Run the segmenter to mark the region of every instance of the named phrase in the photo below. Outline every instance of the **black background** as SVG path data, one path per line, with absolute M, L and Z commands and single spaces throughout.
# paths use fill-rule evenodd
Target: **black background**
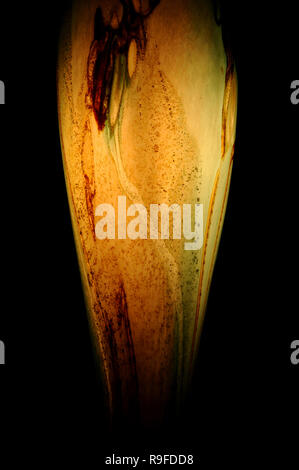
M 299 336 L 297 252 L 298 122 L 299 107 L 290 103 L 290 83 L 299 78 L 298 55 L 298 7 L 295 2 L 240 2 L 226 1 L 223 19 L 230 31 L 238 71 L 239 87 L 238 125 L 234 165 L 227 213 L 212 285 L 189 411 L 179 430 L 165 432 L 161 435 L 136 437 L 131 431 L 109 437 L 103 413 L 101 392 L 97 383 L 68 209 L 61 158 L 56 106 L 56 58 L 59 27 L 67 2 L 1 4 L 0 57 L 0 78 L 6 85 L 6 105 L 0 107 L 1 131 L 1 288 L 0 338 L 6 345 L 6 365 L 0 367 L 0 423 L 2 434 L 0 445 L 0 460 L 8 455 L 10 465 L 26 461 L 43 468 L 47 463 L 72 465 L 81 460 L 83 468 L 102 468 L 104 456 L 117 452 L 121 455 L 137 455 L 148 450 L 194 452 L 203 469 L 217 463 L 243 469 L 248 464 L 295 463 L 299 421 L 298 402 L 298 383 L 299 367 L 290 363 L 290 343 Z

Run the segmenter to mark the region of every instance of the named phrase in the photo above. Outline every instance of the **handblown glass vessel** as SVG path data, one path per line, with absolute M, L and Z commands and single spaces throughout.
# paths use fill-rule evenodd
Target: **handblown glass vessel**
M 64 169 L 75 240 L 93 343 L 106 394 L 110 415 L 142 423 L 147 427 L 162 422 L 169 412 L 179 412 L 190 384 L 227 202 L 232 166 L 235 135 L 237 102 L 237 81 L 233 60 L 225 39 L 215 2 L 207 0 L 75 0 L 63 24 L 59 48 L 57 83 L 59 120 Z

